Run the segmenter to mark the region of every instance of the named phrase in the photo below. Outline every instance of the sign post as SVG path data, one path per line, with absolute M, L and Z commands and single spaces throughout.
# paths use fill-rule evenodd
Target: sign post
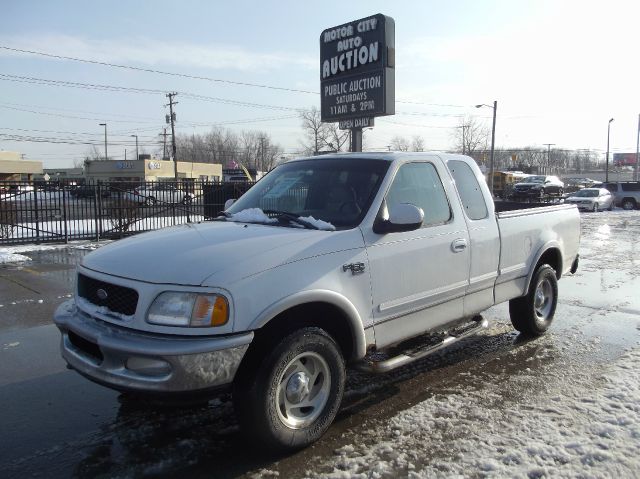
M 395 114 L 395 26 L 393 18 L 380 14 L 371 16 L 324 30 L 320 37 L 321 112 L 321 122 L 340 122 L 340 129 L 351 129 L 351 151 L 362 151 L 362 128 L 373 126 L 374 117 Z

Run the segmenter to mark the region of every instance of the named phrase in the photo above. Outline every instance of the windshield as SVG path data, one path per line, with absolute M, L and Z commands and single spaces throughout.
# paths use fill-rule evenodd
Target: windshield
M 546 177 L 544 176 L 531 176 L 522 181 L 525 181 L 523 182 L 538 183 L 544 183 Z
M 389 166 L 388 161 L 338 158 L 297 161 L 293 161 L 279 166 L 262 179 L 228 209 L 227 213 L 234 215 L 244 210 L 258 208 L 271 217 L 277 217 L 283 213 L 289 213 L 295 217 L 306 218 L 310 217 L 327 222 L 339 229 L 353 228 L 359 224 L 369 207 Z
M 592 190 L 584 189 L 586 190 L 581 190 L 574 193 L 573 196 L 576 197 L 598 197 L 599 195 L 599 191 L 597 190 Z

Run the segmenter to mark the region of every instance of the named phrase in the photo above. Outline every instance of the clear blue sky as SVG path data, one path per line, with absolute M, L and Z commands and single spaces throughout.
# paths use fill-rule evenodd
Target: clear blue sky
M 471 105 L 498 101 L 497 145 L 507 147 L 541 146 L 553 142 L 560 148 L 586 148 L 605 150 L 607 119 L 616 117 L 612 127 L 612 150 L 634 151 L 640 101 L 637 58 L 639 8 L 637 2 L 541 1 L 426 1 L 399 2 L 354 1 L 296 2 L 290 1 L 180 2 L 152 1 L 143 2 L 29 1 L 4 2 L 0 45 L 16 48 L 214 78 L 319 92 L 319 35 L 322 29 L 380 12 L 396 19 L 396 100 L 396 116 L 379 119 L 366 141 L 369 148 L 384 149 L 394 135 L 422 136 L 428 149 L 447 149 L 453 145 L 453 132 L 462 115 L 472 115 L 489 122 L 490 109 L 477 110 Z M 68 166 L 88 151 L 89 145 L 68 143 L 96 143 L 102 151 L 102 122 L 108 122 L 110 156 L 123 157 L 125 148 L 133 152 L 136 133 L 147 152 L 155 152 L 164 120 L 166 99 L 162 94 L 91 90 L 13 81 L 15 76 L 168 91 L 176 90 L 217 98 L 222 101 L 205 101 L 177 96 L 178 133 L 203 133 L 215 123 L 235 131 L 255 129 L 266 132 L 290 154 L 298 150 L 302 133 L 295 109 L 319 105 L 319 94 L 282 91 L 161 75 L 22 54 L 0 49 L 0 73 L 14 77 L 0 77 L 0 149 L 19 151 L 52 167 Z M 31 141 L 8 141 L 6 135 L 55 138 L 66 143 L 55 144 Z M 254 106 L 231 104 L 227 101 L 258 104 Z

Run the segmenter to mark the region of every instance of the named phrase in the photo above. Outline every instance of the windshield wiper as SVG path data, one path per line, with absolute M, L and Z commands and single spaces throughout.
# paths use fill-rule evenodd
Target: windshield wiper
M 293 213 L 284 211 L 274 210 L 268 210 L 262 210 L 266 214 L 270 214 L 275 215 L 279 219 L 285 219 L 309 229 L 319 230 L 319 227 L 307 221 L 302 219 L 297 215 Z

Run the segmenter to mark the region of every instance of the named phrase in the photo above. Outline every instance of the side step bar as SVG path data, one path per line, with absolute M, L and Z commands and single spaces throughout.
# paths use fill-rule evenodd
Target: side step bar
M 440 343 L 431 344 L 422 348 L 414 349 L 410 352 L 402 353 L 390 358 L 378 361 L 365 359 L 354 367 L 361 371 L 371 373 L 384 373 L 400 367 L 423 358 L 441 349 L 467 337 L 471 336 L 488 327 L 488 320 L 482 318 L 477 321 L 477 325 L 467 329 L 459 334 L 445 336 Z

